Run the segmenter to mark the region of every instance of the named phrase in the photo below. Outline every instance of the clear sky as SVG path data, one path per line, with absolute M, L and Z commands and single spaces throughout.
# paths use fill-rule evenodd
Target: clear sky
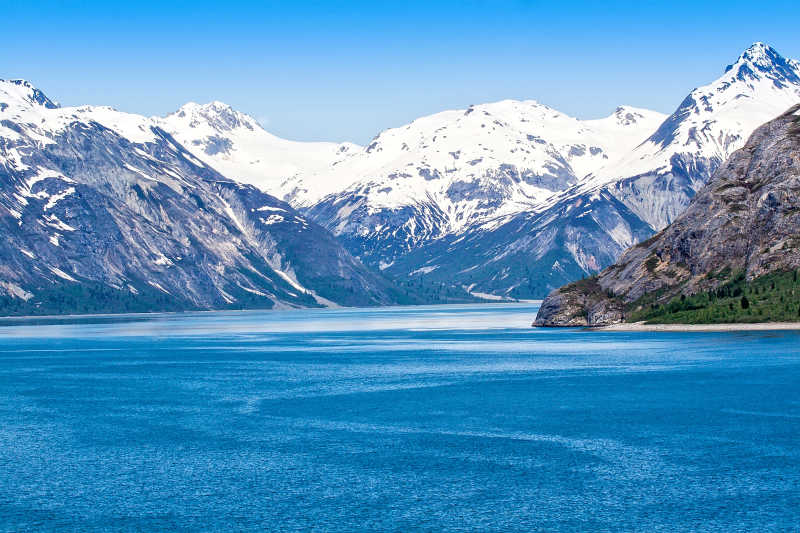
M 96 2 L 54 2 L 0 1 L 0 78 L 27 78 L 63 105 L 100 104 L 148 115 L 169 113 L 187 101 L 221 100 L 257 118 L 271 132 L 291 139 L 365 142 L 380 131 L 437 111 L 508 98 L 533 99 L 583 119 L 608 115 L 620 103 L 671 112 L 691 89 L 713 80 L 753 41 L 765 41 L 787 57 L 800 58 L 800 9 L 796 2 L 684 1 L 658 2 L 410 1 L 226 2 Z

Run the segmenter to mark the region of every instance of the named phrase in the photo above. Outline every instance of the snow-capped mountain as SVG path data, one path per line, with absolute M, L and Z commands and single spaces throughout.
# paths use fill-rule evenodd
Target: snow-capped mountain
M 442 238 L 403 256 L 386 270 L 397 278 L 423 276 L 431 283 L 449 282 L 465 286 L 472 291 L 520 298 L 541 297 L 554 288 L 608 266 L 628 247 L 649 237 L 683 212 L 693 196 L 732 153 L 742 147 L 754 129 L 800 102 L 800 62 L 784 58 L 763 43 L 756 43 L 749 48 L 712 83 L 692 91 L 673 114 L 666 118 L 646 140 L 618 159 L 592 172 L 572 186 L 553 195 L 529 210 L 504 219 L 501 224 L 472 226 L 462 235 Z
M 472 206 L 460 206 L 446 191 L 510 176 L 517 186 L 508 197 L 513 203 L 526 204 L 563 188 L 602 164 L 612 161 L 642 141 L 666 117 L 660 113 L 622 106 L 605 119 L 580 121 L 534 101 L 505 101 L 438 113 L 418 119 L 403 127 L 386 130 L 373 139 L 366 148 L 338 164 L 322 175 L 312 175 L 300 180 L 296 199 L 305 205 L 317 202 L 327 195 L 354 188 L 393 186 L 392 191 L 379 192 L 369 203 L 376 208 L 397 207 L 436 194 L 453 213 L 452 225 L 457 228 L 468 225 Z
M 3 314 L 184 309 L 386 304 L 405 300 L 393 286 L 349 254 L 332 235 L 284 203 L 254 187 L 233 182 L 196 157 L 159 126 L 159 121 L 102 107 L 60 107 L 26 81 L 0 81 L 0 229 L 4 237 L 0 249 L 0 310 Z
M 233 109 L 229 105 L 217 101 L 206 104 L 188 103 L 172 114 L 154 120 L 197 157 L 212 166 L 226 176 L 240 182 L 254 185 L 263 191 L 284 199 L 294 196 L 297 183 L 306 176 L 326 171 L 362 147 L 351 143 L 309 142 L 296 142 L 280 138 L 264 130 L 254 118 Z
M 736 150 L 742 147 L 755 128 L 779 115 L 800 100 L 800 62 L 782 57 L 776 50 L 760 42 L 752 45 L 716 81 L 692 91 L 669 118 L 643 143 L 619 160 L 600 169 L 582 184 L 581 191 L 612 184 L 611 190 L 639 216 L 656 229 L 662 229 L 684 210 L 696 191 L 709 180 L 714 171 Z
M 533 209 L 557 192 L 569 188 L 592 170 L 616 160 L 642 142 L 664 120 L 664 115 L 651 111 L 620 106 L 610 117 L 598 120 L 579 120 L 533 101 L 511 100 L 440 113 L 419 119 L 403 127 L 387 130 L 380 134 L 364 149 L 332 166 L 329 172 L 310 175 L 299 181 L 293 200 L 299 206 L 311 205 L 307 212 L 346 243 L 366 261 L 384 268 L 406 253 L 434 240 L 462 233 L 475 225 Z

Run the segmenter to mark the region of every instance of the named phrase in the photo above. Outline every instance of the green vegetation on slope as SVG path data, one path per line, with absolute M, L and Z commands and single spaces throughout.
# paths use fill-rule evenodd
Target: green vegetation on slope
M 27 300 L 0 294 L 0 316 L 82 314 L 113 313 L 131 313 L 153 311 L 176 311 L 186 308 L 186 302 L 178 302 L 156 289 L 143 285 L 139 286 L 139 294 L 135 295 L 126 290 L 116 289 L 96 282 L 70 283 L 66 282 L 39 290 L 36 296 Z
M 480 299 L 469 294 L 464 288 L 455 286 L 439 281 L 428 279 L 425 275 L 407 279 L 399 279 L 393 281 L 401 291 L 406 300 L 412 303 L 433 304 L 469 303 L 481 301 Z
M 83 280 L 79 283 L 65 282 L 39 289 L 33 297 L 27 300 L 0 294 L 0 317 L 15 316 L 23 316 L 104 314 L 190 311 L 203 309 L 186 298 L 167 294 L 145 283 L 135 283 L 136 294 L 126 289 L 115 289 L 104 284 L 88 280 Z M 236 287 L 226 287 L 230 292 L 235 294 L 236 301 L 224 308 L 233 310 L 248 309 L 268 309 L 273 306 L 272 302 L 263 297 L 240 290 L 236 292 Z
M 715 276 L 719 279 L 728 278 L 728 281 L 711 291 L 689 296 L 682 295 L 674 298 L 666 304 L 655 303 L 656 295 L 645 296 L 629 307 L 636 310 L 627 314 L 627 322 L 645 321 L 649 323 L 693 323 L 697 324 L 774 322 L 787 321 L 796 322 L 800 320 L 800 275 L 797 271 L 772 273 L 747 281 L 743 273 L 732 274 L 728 271 L 722 271 Z

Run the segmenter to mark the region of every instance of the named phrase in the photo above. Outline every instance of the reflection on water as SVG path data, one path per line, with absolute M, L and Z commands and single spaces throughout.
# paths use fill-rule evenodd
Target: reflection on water
M 4 320 L 0 325 L 0 530 L 428 530 L 735 531 L 792 529 L 800 516 L 800 453 L 796 445 L 800 432 L 800 335 L 794 332 L 699 333 L 636 333 L 530 329 L 537 306 L 527 304 L 260 312 L 197 313 Z

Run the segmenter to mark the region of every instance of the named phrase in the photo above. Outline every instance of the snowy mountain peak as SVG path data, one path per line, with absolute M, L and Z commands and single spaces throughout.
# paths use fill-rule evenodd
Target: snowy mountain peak
M 773 66 L 776 63 L 780 63 L 785 60 L 774 48 L 762 42 L 756 42 L 746 49 L 741 55 L 738 61 L 745 61 L 765 67 Z
M 656 229 L 666 226 L 687 204 L 688 200 L 732 153 L 742 147 L 750 134 L 756 127 L 779 115 L 800 101 L 800 62 L 782 57 L 775 49 L 759 41 L 746 49 L 724 74 L 710 83 L 692 90 L 677 108 L 646 141 L 617 161 L 598 169 L 580 185 L 583 192 L 608 186 L 614 187 L 615 193 L 643 220 Z M 641 191 L 649 191 L 646 198 Z M 676 195 L 673 191 L 685 191 Z
M 244 128 L 251 131 L 260 127 L 255 119 L 250 116 L 235 110 L 229 105 L 219 101 L 214 101 L 204 104 L 190 102 L 184 105 L 175 112 L 167 116 L 167 120 L 176 119 L 187 123 L 188 127 L 193 128 L 208 125 L 220 132 L 225 132 L 240 128 Z
M 40 90 L 24 79 L 0 80 L 0 111 L 4 110 L 10 103 L 27 107 L 33 104 L 49 109 L 54 109 L 60 106 L 51 100 Z
M 581 120 L 534 101 L 504 100 L 428 115 L 403 126 L 383 131 L 363 150 L 342 161 L 328 172 L 310 176 L 298 185 L 298 192 L 290 198 L 298 205 L 310 207 L 308 213 L 347 242 L 368 263 L 386 269 L 406 254 L 436 241 L 469 232 L 471 228 L 494 226 L 512 214 L 532 211 L 552 196 L 574 184 L 593 169 L 617 158 L 642 142 L 666 117 L 661 113 L 624 107 L 611 116 L 595 120 Z
M 238 181 L 255 185 L 263 190 L 283 198 L 294 189 L 293 180 L 301 175 L 312 174 L 327 169 L 361 147 L 349 143 L 297 142 L 280 138 L 264 130 L 255 118 L 243 113 L 220 101 L 214 101 L 204 104 L 189 102 L 175 112 L 164 117 L 154 119 L 157 124 L 171 134 L 197 157 L 225 175 Z
M 653 116 L 654 112 L 650 110 L 643 109 L 630 106 L 618 106 L 615 110 L 611 117 L 615 122 L 621 126 L 628 126 L 637 124 L 644 120 L 648 120 Z
M 757 80 L 766 77 L 772 80 L 779 88 L 788 83 L 800 83 L 800 62 L 791 59 L 787 59 L 782 56 L 772 47 L 762 42 L 756 42 L 744 51 L 733 65 L 729 65 L 726 69 L 725 73 L 733 72 L 737 80 Z
M 747 134 L 757 126 L 784 111 L 800 99 L 800 62 L 782 57 L 775 49 L 759 41 L 743 52 L 735 63 L 727 67 L 724 75 L 707 85 L 693 90 L 675 111 L 650 138 L 653 147 L 668 155 L 670 146 L 694 147 L 695 151 L 721 161 L 744 143 Z M 621 164 L 629 166 L 629 170 L 644 171 L 631 160 L 623 160 Z M 636 161 L 649 160 L 636 153 Z M 667 160 L 662 158 L 665 165 Z

